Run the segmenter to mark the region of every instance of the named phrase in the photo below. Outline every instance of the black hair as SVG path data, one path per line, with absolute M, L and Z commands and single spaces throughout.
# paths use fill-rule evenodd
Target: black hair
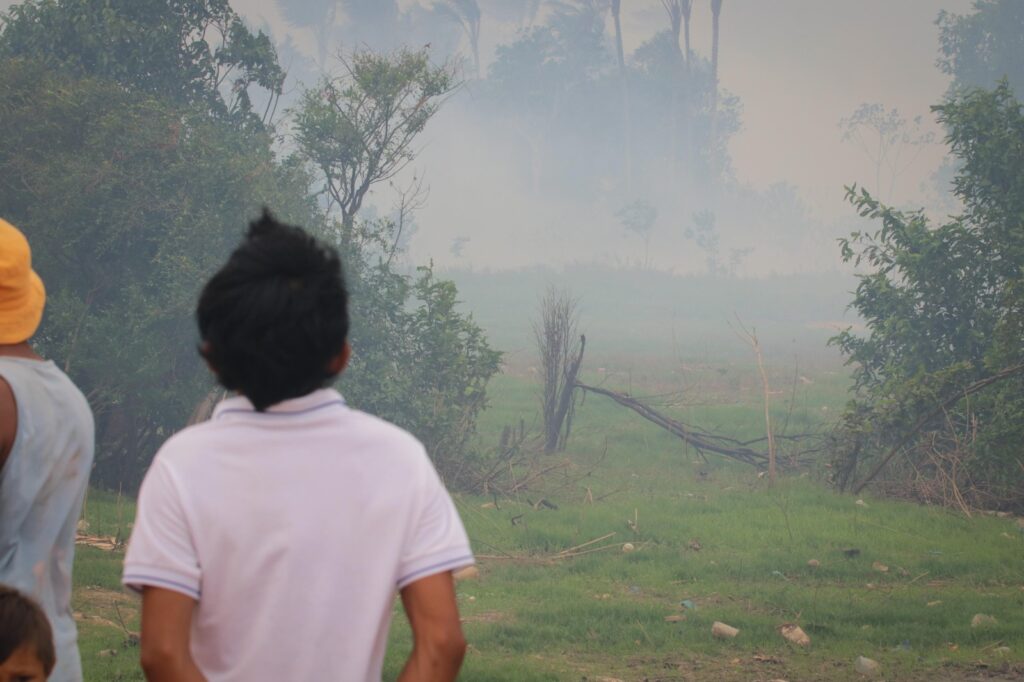
M 55 665 L 56 657 L 51 626 L 41 607 L 31 598 L 8 586 L 0 585 L 0 665 L 4 662 L 17 650 L 24 646 L 30 646 L 43 666 L 46 676 L 50 675 Z
M 251 223 L 245 239 L 203 289 L 196 312 L 201 339 L 200 352 L 215 371 L 222 386 L 245 395 L 259 412 L 286 399 L 299 397 L 326 385 L 334 376 L 327 365 L 342 350 L 348 331 L 347 292 L 338 253 L 300 228 L 279 223 L 265 208 L 261 218 Z

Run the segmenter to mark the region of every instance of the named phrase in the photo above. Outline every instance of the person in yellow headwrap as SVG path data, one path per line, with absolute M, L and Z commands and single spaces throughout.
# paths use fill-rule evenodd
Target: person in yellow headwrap
M 42 319 L 46 296 L 43 282 L 32 268 L 31 251 L 24 234 L 0 218 L 0 582 L 33 597 L 43 608 L 52 626 L 57 660 L 49 682 L 80 682 L 82 678 L 75 625 L 71 610 L 71 573 L 76 529 L 94 456 L 94 425 L 91 411 L 83 394 L 54 363 L 39 356 L 30 343 Z

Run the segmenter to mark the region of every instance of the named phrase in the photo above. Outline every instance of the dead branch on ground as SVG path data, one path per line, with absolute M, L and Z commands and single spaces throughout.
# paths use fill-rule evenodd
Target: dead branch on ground
M 576 386 L 582 390 L 607 397 L 619 404 L 632 410 L 648 420 L 673 434 L 701 453 L 710 453 L 719 455 L 763 469 L 769 466 L 769 453 L 751 449 L 741 441 L 724 436 L 703 432 L 682 422 L 675 420 L 626 394 L 577 382 Z M 807 463 L 808 456 L 819 451 L 816 447 L 795 453 L 791 460 L 794 466 Z M 791 435 L 790 440 L 799 441 L 799 437 Z

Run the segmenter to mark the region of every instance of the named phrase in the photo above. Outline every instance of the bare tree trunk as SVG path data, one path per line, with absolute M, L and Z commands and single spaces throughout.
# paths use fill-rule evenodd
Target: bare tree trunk
M 627 72 L 625 63 L 621 19 L 621 0 L 612 0 L 611 5 L 612 14 L 615 26 L 617 57 L 619 67 L 623 117 L 624 149 L 624 165 L 627 193 L 632 193 L 632 146 L 631 123 L 631 112 Z
M 585 347 L 585 337 L 580 335 L 577 343 L 577 325 L 576 300 L 567 292 L 550 288 L 541 301 L 540 320 L 534 323 L 534 331 L 540 358 L 543 385 L 541 397 L 544 432 L 545 452 L 549 453 L 564 450 L 569 435 L 574 408 L 573 396 Z
M 689 188 L 694 159 L 693 110 L 693 89 L 692 66 L 691 23 L 693 0 L 680 0 L 683 18 L 684 36 L 684 58 L 687 93 L 688 91 L 687 109 L 685 113 L 683 134 L 684 140 L 684 155 L 683 159 L 684 171 L 684 178 Z
M 717 141 L 719 88 L 718 70 L 720 27 L 720 18 L 723 0 L 711 0 L 713 20 L 712 67 L 712 104 L 709 149 L 709 157 L 711 165 L 711 178 L 713 182 L 717 180 L 717 175 L 719 171 L 719 166 L 716 154 Z
M 669 158 L 670 162 L 670 179 L 674 183 L 676 178 L 679 155 L 680 137 L 679 131 L 681 114 L 679 101 L 681 90 L 688 81 L 686 77 L 688 70 L 688 57 L 684 55 L 680 43 L 682 25 L 685 17 L 688 26 L 692 0 L 661 0 L 669 18 L 676 55 L 675 72 L 670 84 L 671 89 Z M 689 40 L 687 36 L 687 52 L 689 49 Z M 689 136 L 686 132 L 684 138 Z

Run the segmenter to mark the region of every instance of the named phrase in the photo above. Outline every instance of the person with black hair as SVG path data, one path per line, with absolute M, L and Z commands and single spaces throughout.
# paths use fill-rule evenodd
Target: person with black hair
M 395 590 L 399 591 L 414 634 L 414 647 L 400 680 L 454 680 L 465 651 L 451 572 L 474 562 L 463 524 L 422 445 L 410 433 L 348 406 L 331 384 L 349 362 L 347 295 L 338 254 L 297 227 L 280 224 L 265 212 L 219 272 L 205 286 L 198 302 L 199 351 L 222 386 L 238 393 L 218 404 L 210 421 L 187 428 L 168 440 L 155 457 L 140 490 L 137 515 L 125 560 L 123 583 L 142 594 L 141 662 L 149 680 L 380 680 Z
M 57 664 L 52 629 L 42 608 L 31 598 L 8 586 L 0 585 L 0 682 L 45 682 Z

